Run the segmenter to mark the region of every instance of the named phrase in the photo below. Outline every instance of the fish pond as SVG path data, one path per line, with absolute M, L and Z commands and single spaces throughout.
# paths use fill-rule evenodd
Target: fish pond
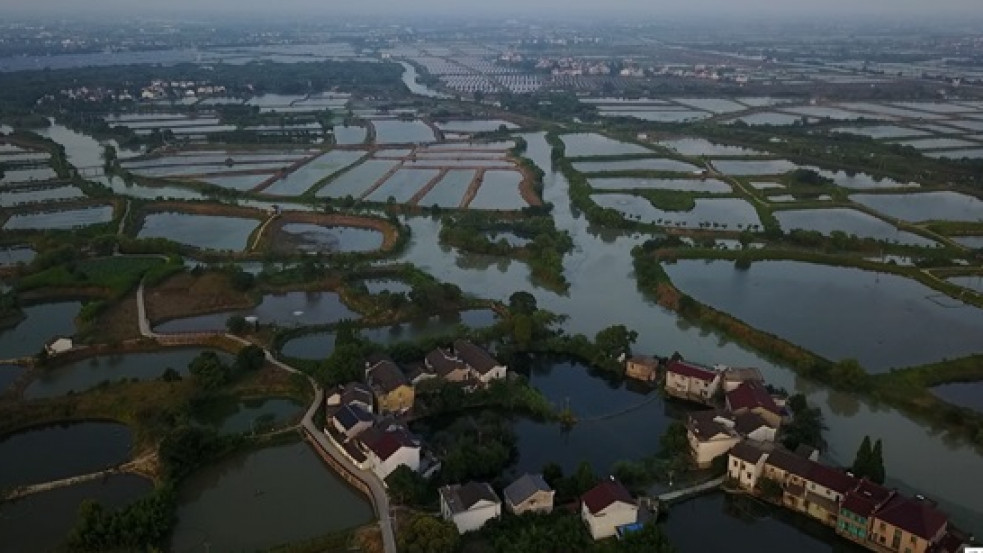
M 249 236 L 260 223 L 254 219 L 223 216 L 203 215 L 167 212 L 169 213 L 153 213 L 146 216 L 137 238 L 164 238 L 182 244 L 201 249 L 242 251 L 247 247 Z
M 356 318 L 357 314 L 346 307 L 335 292 L 290 292 L 283 294 L 272 294 L 263 296 L 261 303 L 254 308 L 216 313 L 205 315 L 171 320 L 155 326 L 155 330 L 165 333 L 174 332 L 196 332 L 220 330 L 225 328 L 228 318 L 235 315 L 257 317 L 260 324 L 276 324 L 280 326 L 302 326 L 334 323 L 343 319 Z
M 700 301 L 730 314 L 754 327 L 776 335 L 834 361 L 854 357 L 869 373 L 882 373 L 893 367 L 902 368 L 983 352 L 983 341 L 979 341 L 979 329 L 983 327 L 983 310 L 955 301 L 913 280 L 891 274 L 791 261 L 762 261 L 753 263 L 748 270 L 735 269 L 733 262 L 682 260 L 664 267 L 676 287 Z

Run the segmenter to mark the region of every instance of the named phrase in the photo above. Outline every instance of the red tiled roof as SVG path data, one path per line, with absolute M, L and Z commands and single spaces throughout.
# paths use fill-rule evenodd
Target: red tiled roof
M 632 505 L 637 504 L 625 487 L 615 480 L 610 479 L 602 482 L 584 494 L 581 499 L 587 507 L 591 514 L 596 514 L 617 502 L 623 502 Z
M 857 486 L 858 482 L 856 478 L 842 471 L 814 462 L 810 461 L 811 465 L 807 479 L 810 481 L 825 487 L 838 493 L 843 494 L 853 489 Z
M 778 415 L 782 415 L 782 410 L 775 402 L 765 387 L 757 381 L 745 381 L 736 388 L 726 394 L 727 401 L 732 411 L 736 411 L 744 409 L 752 410 L 759 407 Z
M 682 361 L 671 361 L 667 368 L 667 372 L 673 372 L 681 375 L 706 381 L 712 381 L 717 377 L 717 373 L 712 370 Z
M 842 507 L 851 512 L 864 517 L 868 517 L 876 511 L 878 507 L 888 501 L 894 493 L 894 492 L 864 478 L 860 480 L 856 489 L 845 494 Z
M 412 447 L 416 446 L 404 430 L 388 430 L 366 441 L 366 446 L 370 449 L 382 460 L 386 460 L 403 447 Z
M 923 539 L 932 540 L 948 523 L 946 515 L 939 511 L 928 501 L 908 498 L 897 494 L 876 514 L 875 518 L 908 532 Z

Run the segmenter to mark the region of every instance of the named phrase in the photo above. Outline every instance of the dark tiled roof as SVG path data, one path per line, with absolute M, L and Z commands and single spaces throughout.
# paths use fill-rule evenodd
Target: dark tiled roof
M 756 464 L 767 451 L 750 441 L 742 441 L 735 445 L 730 451 L 730 455 L 749 463 Z
M 766 464 L 803 478 L 807 477 L 811 467 L 812 462 L 796 455 L 784 449 L 776 448 L 768 457 Z
M 426 363 L 432 368 L 437 375 L 443 377 L 456 370 L 467 367 L 463 361 L 454 356 L 449 352 L 438 347 L 426 355 Z
M 347 404 L 355 402 L 362 402 L 369 406 L 373 405 L 373 395 L 370 389 L 362 383 L 353 382 L 346 385 L 343 389 L 340 396 L 341 402 L 343 404 Z
M 384 393 L 389 393 L 397 389 L 402 386 L 408 386 L 409 384 L 405 376 L 398 366 L 392 360 L 385 360 L 371 366 L 368 375 L 368 381 L 371 386 L 380 390 Z
M 538 492 L 551 492 L 552 490 L 540 474 L 525 474 L 504 489 L 503 493 L 506 499 L 513 505 L 518 505 L 525 501 Z
M 334 414 L 334 418 L 341 426 L 347 430 L 351 429 L 361 422 L 370 422 L 373 420 L 371 415 L 365 412 L 361 407 L 357 405 L 344 405 Z
M 602 482 L 589 491 L 584 494 L 581 499 L 588 509 L 591 514 L 596 514 L 603 510 L 614 503 L 621 502 L 636 506 L 636 502 L 626 488 L 614 479 L 609 479 Z
M 896 494 L 882 509 L 875 514 L 876 518 L 926 540 L 932 540 L 947 524 L 947 517 L 926 500 L 912 499 Z
M 764 419 L 757 414 L 752 412 L 748 412 L 732 416 L 735 423 L 735 430 L 740 434 L 745 436 L 763 427 L 770 427 Z
M 687 423 L 687 428 L 695 435 L 698 440 L 703 441 L 708 440 L 720 434 L 722 434 L 730 436 L 734 434 L 730 426 L 718 419 L 729 419 L 726 415 L 714 410 L 706 410 L 689 413 Z
M 458 357 L 468 365 L 480 374 L 485 374 L 500 364 L 493 358 L 488 352 L 468 341 L 464 340 L 456 340 L 453 345 Z
M 760 407 L 774 414 L 781 415 L 782 411 L 775 402 L 765 387 L 757 381 L 745 381 L 736 388 L 726 394 L 727 400 L 730 407 L 734 412 L 743 409 L 747 409 L 751 410 Z
M 673 372 L 685 376 L 695 378 L 706 381 L 712 381 L 717 377 L 717 373 L 713 370 L 696 365 L 683 361 L 672 361 L 667 368 L 667 372 Z
M 490 485 L 486 483 L 470 482 L 463 485 L 451 485 L 440 488 L 440 493 L 453 513 L 458 513 L 467 511 L 480 501 L 485 500 L 494 503 L 500 503 L 499 498 Z
M 807 478 L 810 481 L 825 487 L 838 493 L 843 494 L 855 488 L 858 482 L 856 478 L 842 471 L 814 462 L 810 461 L 811 465 Z

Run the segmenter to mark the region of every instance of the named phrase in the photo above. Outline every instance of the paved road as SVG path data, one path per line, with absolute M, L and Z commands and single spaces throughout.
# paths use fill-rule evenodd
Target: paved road
M 374 472 L 359 469 L 327 439 L 322 430 L 315 425 L 314 417 L 324 400 L 324 392 L 313 378 L 275 358 L 269 350 L 264 349 L 265 358 L 271 364 L 287 372 L 304 375 L 310 383 L 315 393 L 314 399 L 304 416 L 301 424 L 311 438 L 315 440 L 320 448 L 342 466 L 366 484 L 371 493 L 378 517 L 385 553 L 397 553 L 397 548 L 389 499 L 384 485 Z M 161 334 L 154 332 L 147 317 L 144 294 L 145 284 L 141 282 L 137 290 L 138 325 L 141 335 L 152 338 L 162 338 Z M 253 345 L 252 343 L 238 336 L 220 333 L 215 333 L 245 345 Z

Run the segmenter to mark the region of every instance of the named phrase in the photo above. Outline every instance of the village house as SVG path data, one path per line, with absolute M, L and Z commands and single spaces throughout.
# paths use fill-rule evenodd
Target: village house
M 636 523 L 638 516 L 638 506 L 635 500 L 624 486 L 612 477 L 597 485 L 582 496 L 581 501 L 581 517 L 587 525 L 593 539 L 598 540 L 614 536 L 617 532 L 618 527 Z
M 425 366 L 437 377 L 449 382 L 453 382 L 462 383 L 468 381 L 472 375 L 471 369 L 463 361 L 459 359 L 449 351 L 441 348 L 436 348 L 425 356 Z
M 866 479 L 861 479 L 855 489 L 846 493 L 840 507 L 836 531 L 840 535 L 857 543 L 865 544 L 869 538 L 873 514 L 884 506 L 896 493 Z
M 744 438 L 765 442 L 774 442 L 776 430 L 768 425 L 766 421 L 754 413 L 746 412 L 737 415 L 717 410 L 708 410 L 690 413 L 686 420 L 687 436 L 693 461 L 700 468 L 709 468 L 713 460 L 724 455 Z
M 658 379 L 659 360 L 649 356 L 631 356 L 625 362 L 625 373 L 627 377 L 647 382 L 652 382 Z
M 784 409 L 778 405 L 764 385 L 756 381 L 744 381 L 731 391 L 725 394 L 727 409 L 731 412 L 737 414 L 750 412 L 758 415 L 774 428 L 779 428 L 785 415 Z
M 493 380 L 506 378 L 507 372 L 507 367 L 501 364 L 495 359 L 485 350 L 466 340 L 456 340 L 453 345 L 457 357 L 465 363 L 474 373 L 477 378 L 483 383 L 487 384 Z
M 344 386 L 338 386 L 326 396 L 326 405 L 329 410 L 344 405 L 357 405 L 366 411 L 370 413 L 374 412 L 374 398 L 372 390 L 364 384 L 356 382 L 352 382 Z
M 727 472 L 729 479 L 741 489 L 778 502 L 780 493 L 782 506 L 807 515 L 835 528 L 838 534 L 877 553 L 957 553 L 970 538 L 949 524 L 946 515 L 937 509 L 935 503 L 920 496 L 909 498 L 869 481 L 793 453 L 772 444 L 748 440 L 736 444 L 729 452 Z
M 804 497 L 800 505 L 804 507 L 804 512 L 810 516 L 831 527 L 836 527 L 839 517 L 840 505 L 846 493 L 856 488 L 858 482 L 855 477 L 843 471 L 832 468 L 810 460 L 810 466 L 806 481 Z
M 412 408 L 414 401 L 414 390 L 400 368 L 389 358 L 379 356 L 369 360 L 366 364 L 366 381 L 373 392 L 380 413 L 402 413 Z
M 363 409 L 362 405 L 355 403 L 342 405 L 331 417 L 330 422 L 338 433 L 348 438 L 352 438 L 368 428 L 374 423 L 374 419 L 372 415 Z
M 486 483 L 470 482 L 463 485 L 450 485 L 439 488 L 441 514 L 444 519 L 453 522 L 460 534 L 479 529 L 488 521 L 501 516 L 501 501 L 490 485 Z
M 909 498 L 899 495 L 895 495 L 888 500 L 884 506 L 873 514 L 869 541 L 887 550 L 900 553 L 926 553 L 941 542 L 946 534 L 948 523 L 946 515 L 936 509 L 934 502 L 922 497 Z
M 714 370 L 680 360 L 670 362 L 666 369 L 665 389 L 667 393 L 679 398 L 709 404 L 717 392 L 721 376 Z
M 755 382 L 764 385 L 765 381 L 761 373 L 758 369 L 749 367 L 742 368 L 719 365 L 715 367 L 720 373 L 722 385 L 724 392 L 731 392 L 744 382 Z
M 772 448 L 772 444 L 747 440 L 736 444 L 729 452 L 727 476 L 742 489 L 749 492 L 753 491 L 757 486 L 764 469 L 765 462 Z
M 512 513 L 518 515 L 529 512 L 543 513 L 547 514 L 552 512 L 554 503 L 554 492 L 545 481 L 541 474 L 525 474 L 504 489 L 503 493 L 507 510 Z
M 414 437 L 402 426 L 392 426 L 382 430 L 372 431 L 366 430 L 359 437 L 365 447 L 365 451 L 374 473 L 383 480 L 397 468 L 401 466 L 406 466 L 415 472 L 420 470 L 421 446 L 419 440 Z

